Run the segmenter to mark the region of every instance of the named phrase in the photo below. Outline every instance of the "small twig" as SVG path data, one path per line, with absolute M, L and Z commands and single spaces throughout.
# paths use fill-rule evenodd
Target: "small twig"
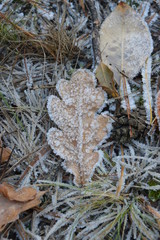
M 140 197 L 141 202 L 142 200 L 143 205 L 143 209 L 146 211 L 147 210 L 153 215 L 157 222 L 159 228 L 160 230 L 160 212 L 156 209 L 154 208 L 149 204 L 148 203 L 144 198 L 145 197 Z
M 51 149 L 49 145 L 48 144 L 44 144 L 46 145 L 43 145 L 41 149 L 39 150 L 41 151 L 38 151 L 32 162 L 30 164 L 26 169 L 20 178 L 17 183 L 17 185 L 22 181 L 31 168 L 32 167 L 40 160 L 40 156 L 44 156 L 45 154 L 50 153 Z
M 28 71 L 27 64 L 25 56 L 25 48 L 24 50 L 24 63 L 26 71 L 26 77 L 27 75 L 28 84 L 30 81 L 29 75 Z
M 19 218 L 15 224 L 15 228 L 16 230 L 19 234 L 22 240 L 29 240 L 28 236 L 24 229 L 24 227 L 21 221 L 20 222 Z
M 25 30 L 10 20 L 9 19 L 9 18 L 5 16 L 6 15 L 0 12 L 0 19 L 3 19 L 10 24 L 16 29 L 21 31 L 22 33 L 23 31 L 23 34 L 32 38 L 35 38 L 35 34 L 32 33 Z
M 146 206 L 148 210 L 154 217 L 154 219 L 155 217 L 157 222 L 158 224 L 160 230 L 160 214 L 156 209 L 149 205 Z
M 90 17 L 91 15 L 93 25 L 92 30 L 92 40 L 94 55 L 94 59 L 95 65 L 96 65 L 100 62 L 101 56 L 99 45 L 99 29 L 100 23 L 98 19 L 98 16 L 97 11 L 95 5 L 95 1 L 89 0 L 87 0 L 86 3 L 88 8 L 90 12 Z M 93 67 L 95 67 L 94 65 Z
M 39 148 L 32 152 L 23 157 L 18 161 L 7 171 L 6 171 L 5 175 L 7 175 L 17 166 L 26 159 L 33 154 L 40 150 L 40 146 Z

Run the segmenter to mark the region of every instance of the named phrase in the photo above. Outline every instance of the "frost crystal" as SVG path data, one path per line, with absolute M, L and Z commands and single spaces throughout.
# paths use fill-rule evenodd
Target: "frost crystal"
M 76 185 L 83 185 L 89 181 L 93 173 L 96 166 L 102 158 L 98 151 L 96 150 L 96 146 L 107 136 L 107 125 L 110 124 L 110 118 L 106 116 L 95 114 L 105 101 L 105 92 L 99 87 L 95 89 L 96 82 L 94 76 L 90 71 L 84 70 L 78 70 L 72 77 L 70 81 L 64 80 L 60 80 L 57 85 L 57 89 L 62 100 L 55 96 L 50 96 L 48 100 L 48 111 L 51 119 L 56 123 L 59 128 L 51 128 L 48 133 L 48 141 L 54 152 L 62 158 L 65 159 L 63 165 L 66 170 L 74 175 L 74 181 Z
M 148 58 L 145 63 L 144 67 L 142 69 L 142 74 L 143 88 L 143 92 L 144 104 L 146 111 L 147 116 L 146 114 L 146 116 L 148 121 L 152 122 L 152 97 L 151 80 L 151 58 Z
M 131 110 L 132 108 L 132 110 L 136 108 L 135 102 L 131 92 L 130 86 L 128 81 L 126 81 L 126 89 L 128 96 L 129 103 L 130 107 Z M 124 109 L 127 110 L 127 105 L 125 99 L 124 100 L 125 95 L 123 87 L 123 84 L 121 84 L 120 87 L 121 92 L 122 100 L 121 104 Z
M 160 90 L 159 90 L 156 97 L 156 104 L 155 111 L 157 119 L 158 124 L 159 126 L 159 131 L 160 129 Z
M 153 44 L 150 32 L 147 25 L 141 16 L 138 14 L 130 7 L 126 3 L 121 2 L 111 14 L 106 19 L 103 23 L 101 27 L 100 34 L 100 49 L 102 53 L 102 62 L 106 65 L 113 71 L 115 79 L 119 85 L 123 72 L 129 79 L 133 79 L 138 73 L 143 66 L 145 61 L 150 55 L 153 49 Z

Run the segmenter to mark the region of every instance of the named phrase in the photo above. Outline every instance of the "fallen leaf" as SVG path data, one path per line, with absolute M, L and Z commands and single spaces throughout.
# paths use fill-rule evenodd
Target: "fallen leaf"
M 65 160 L 62 164 L 66 170 L 74 175 L 74 181 L 76 185 L 84 185 L 90 180 L 96 166 L 102 158 L 101 152 L 97 150 L 97 146 L 106 136 L 111 129 L 110 118 L 105 115 L 99 115 L 95 113 L 104 104 L 105 98 L 105 93 L 100 87 L 96 88 L 96 81 L 94 75 L 90 71 L 84 70 L 78 70 L 72 77 L 70 81 L 60 80 L 57 85 L 57 89 L 62 100 L 55 96 L 50 96 L 48 100 L 48 111 L 51 119 L 56 123 L 59 128 L 51 128 L 48 133 L 48 142 L 55 153 Z
M 132 8 L 125 3 L 121 2 L 116 8 L 106 19 L 103 23 L 100 30 L 100 48 L 101 52 L 102 62 L 106 65 L 113 71 L 115 79 L 119 85 L 120 81 L 123 75 L 130 79 L 131 79 L 138 74 L 140 70 L 143 66 L 146 60 L 150 55 L 153 49 L 153 45 L 150 32 L 146 23 L 139 14 L 135 12 Z
M 0 193 L 4 195 L 3 196 L 7 198 L 12 201 L 14 200 L 20 202 L 24 202 L 34 199 L 37 193 L 36 189 L 35 189 L 31 187 L 25 187 L 21 189 L 17 190 L 15 190 L 15 188 L 11 185 L 6 183 L 2 183 L 1 185 L 0 183 Z
M 8 161 L 9 158 L 12 151 L 10 148 L 6 147 L 3 147 L 2 149 L 2 142 L 0 139 L 0 155 L 1 157 L 0 162 L 3 163 L 7 161 Z M 2 157 L 1 155 L 2 153 Z
M 96 78 L 97 78 L 100 85 L 106 92 L 114 97 L 118 97 L 119 95 L 115 87 L 114 77 L 113 73 L 105 64 L 101 62 L 97 68 L 96 71 Z
M 123 101 L 122 107 L 127 110 L 129 120 L 130 116 L 130 111 L 135 108 L 135 103 L 130 91 L 128 91 L 130 88 L 128 80 L 132 79 L 138 74 L 140 70 L 144 67 L 143 75 L 143 82 L 144 88 L 148 91 L 145 92 L 147 101 L 146 100 L 147 119 L 150 118 L 150 123 L 152 118 L 152 104 L 151 93 L 149 88 L 150 82 L 150 75 L 148 69 L 146 69 L 146 61 L 149 57 L 153 49 L 153 43 L 150 32 L 148 28 L 147 24 L 141 16 L 137 13 L 128 5 L 126 3 L 120 2 L 116 8 L 106 19 L 103 23 L 100 30 L 100 46 L 102 62 L 106 65 L 112 70 L 114 74 L 114 78 L 120 86 L 120 95 Z
M 32 191 L 30 186 L 29 188 L 28 186 L 28 194 L 27 191 L 27 187 L 23 188 L 20 190 L 16 191 L 11 185 L 4 183 L 2 184 L 0 184 L 0 230 L 1 232 L 6 225 L 7 224 L 16 220 L 19 218 L 19 214 L 40 204 L 40 197 L 45 193 L 44 191 L 40 192 L 36 192 L 36 195 L 35 192 L 36 190 L 32 188 L 35 191 Z M 10 198 L 10 195 L 8 192 L 11 191 L 12 193 L 11 195 L 15 195 L 15 198 L 14 196 L 12 201 Z M 19 197 L 20 198 L 19 201 L 15 200 Z M 32 197 L 29 197 L 30 192 Z M 18 193 L 17 197 L 16 198 L 16 193 Z M 26 202 L 25 199 L 25 195 L 26 197 Z M 23 190 L 24 188 L 24 192 L 23 194 Z M 21 195 L 20 193 L 21 191 Z

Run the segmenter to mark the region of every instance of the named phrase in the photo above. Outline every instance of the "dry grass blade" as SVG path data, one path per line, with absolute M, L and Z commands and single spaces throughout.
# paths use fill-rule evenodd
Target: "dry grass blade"
M 122 187 L 124 183 L 124 173 L 125 167 L 122 165 L 121 168 L 121 174 L 118 184 L 116 194 L 116 195 L 118 198 L 122 189 Z M 122 159 L 122 163 L 124 162 L 124 152 L 123 147 L 121 144 L 121 149 Z
M 155 112 L 157 119 L 159 127 L 159 131 L 160 129 L 160 89 L 157 94 L 156 99 Z
M 61 61 L 59 60 L 64 60 L 66 57 L 70 59 L 78 55 L 80 51 L 78 47 L 76 45 L 76 41 L 75 36 L 72 36 L 72 34 L 67 33 L 63 26 L 57 29 L 56 26 L 49 25 L 48 34 L 46 34 L 42 37 L 46 38 L 44 40 L 40 40 L 40 42 L 44 49 L 46 49 L 48 53 L 50 53 L 53 57 L 56 60 Z
M 13 22 L 2 13 L 0 13 L 0 16 L 2 20 L 0 24 L 1 28 L 0 38 L 4 46 L 10 43 L 10 51 L 19 51 L 19 57 L 22 57 L 24 53 L 30 56 L 32 53 L 37 54 L 42 57 L 44 56 L 44 50 L 47 55 L 52 57 L 55 60 L 60 61 L 64 61 L 65 57 L 71 59 L 75 57 L 80 54 L 80 49 L 76 45 L 76 31 L 73 35 L 74 30 L 70 33 L 66 30 L 64 25 L 60 25 L 58 29 L 56 24 L 44 22 L 46 30 L 45 31 L 46 33 L 41 34 L 36 34 L 25 30 Z M 17 47 L 17 42 L 19 43 Z
M 17 185 L 18 184 L 24 179 L 24 178 L 30 170 L 30 168 L 34 166 L 36 164 L 37 164 L 38 161 L 40 161 L 40 159 L 49 154 L 51 150 L 52 149 L 48 146 L 50 145 L 44 144 L 35 156 L 32 162 L 31 162 L 29 167 L 27 168 L 26 169 L 23 173 L 19 180 L 18 181 Z
M 24 30 L 24 29 L 20 27 L 16 24 L 15 25 L 12 21 L 8 20 L 10 19 L 6 17 L 5 14 L 4 14 L 0 12 L 0 18 L 4 19 L 5 21 L 11 25 L 16 29 L 21 32 L 25 35 L 31 38 L 34 38 L 35 36 L 36 35 L 32 33 Z
M 142 70 L 142 74 L 143 88 L 143 93 L 144 103 L 145 101 L 144 105 L 146 109 L 146 115 L 148 122 L 149 120 L 151 125 L 152 121 L 152 97 L 151 80 L 151 60 L 152 59 L 148 58 L 147 59 L 145 62 L 144 66 Z
M 150 213 L 152 213 L 155 218 L 156 218 L 159 228 L 160 230 L 160 213 L 155 209 L 151 206 L 149 205 L 147 205 L 147 208 Z

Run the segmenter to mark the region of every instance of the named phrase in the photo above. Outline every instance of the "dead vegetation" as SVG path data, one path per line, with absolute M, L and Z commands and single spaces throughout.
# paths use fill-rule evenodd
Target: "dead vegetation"
M 40 34 L 35 34 L 31 32 L 25 30 L 17 25 L 12 23 L 5 15 L 1 13 L 0 15 L 1 19 L 0 28 L 0 39 L 2 47 L 1 51 L 2 53 L 1 57 L 1 61 L 4 63 L 10 55 L 17 55 L 17 59 L 23 58 L 25 56 L 31 56 L 34 52 L 34 56 L 42 58 L 45 56 L 49 58 L 58 62 L 63 61 L 67 58 L 68 59 L 73 59 L 79 55 L 80 55 L 80 50 L 77 45 L 75 35 L 76 37 L 76 32 L 70 33 L 64 28 L 63 24 L 51 23 L 44 21 L 45 29 L 45 34 L 39 33 Z
M 41 203 L 38 208 L 39 198 L 35 199 L 36 203 L 31 210 L 24 211 L 28 208 L 21 209 L 18 220 L 10 222 L 1 230 L 0 238 L 19 240 L 23 239 L 32 240 L 63 239 L 74 240 L 107 239 L 126 240 L 141 239 L 158 240 L 160 231 L 159 209 L 160 193 L 160 178 L 159 122 L 159 109 L 154 107 L 159 106 L 158 92 L 160 85 L 158 77 L 159 72 L 158 17 L 158 1 L 154 1 L 150 4 L 146 1 L 125 1 L 134 9 L 141 13 L 148 11 L 148 16 L 146 17 L 153 40 L 154 48 L 152 55 L 152 61 L 151 84 L 153 100 L 153 118 L 151 126 L 146 120 L 140 109 L 144 101 L 142 93 L 142 78 L 140 74 L 131 81 L 131 90 L 136 100 L 137 111 L 131 113 L 132 124 L 128 124 L 127 112 L 123 112 L 120 108 L 120 101 L 119 90 L 111 77 L 110 82 L 112 86 L 104 109 L 115 122 L 114 129 L 123 129 L 122 133 L 115 130 L 115 135 L 111 134 L 109 141 L 103 142 L 100 150 L 104 153 L 103 160 L 96 168 L 91 181 L 86 186 L 78 187 L 74 185 L 73 175 L 65 171 L 62 166 L 63 159 L 52 152 L 47 142 L 46 134 L 51 127 L 57 128 L 59 124 L 50 120 L 47 109 L 48 96 L 53 95 L 60 97 L 55 86 L 60 79 L 70 80 L 73 72 L 80 68 L 86 68 L 93 72 L 97 62 L 98 51 L 96 37 L 101 24 L 117 4 L 117 1 L 94 1 L 94 5 L 89 1 L 41 1 L 23 0 L 18 1 L 10 0 L 1 2 L 0 9 L 0 92 L 0 134 L 1 139 L 0 152 L 0 184 L 9 183 L 17 190 L 32 186 L 39 195 L 43 190 L 48 192 L 41 197 Z M 129 136 L 129 126 L 139 132 L 138 125 L 143 125 L 144 134 L 134 139 Z M 120 137 L 126 140 L 120 142 Z

